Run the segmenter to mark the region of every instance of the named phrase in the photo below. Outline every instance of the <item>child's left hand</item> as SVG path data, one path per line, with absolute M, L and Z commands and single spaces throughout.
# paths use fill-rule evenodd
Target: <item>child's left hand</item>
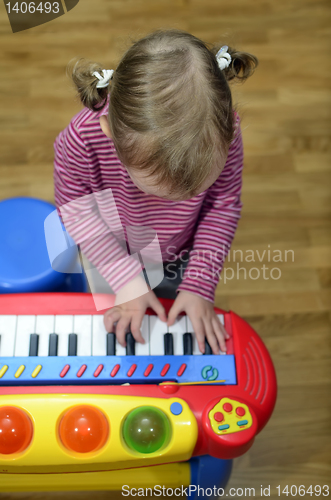
M 197 295 L 186 291 L 180 291 L 177 296 L 169 312 L 167 324 L 169 326 L 173 325 L 179 313 L 184 311 L 189 317 L 193 327 L 197 340 L 199 346 L 199 350 L 203 353 L 205 352 L 205 336 L 214 354 L 219 354 L 219 348 L 225 352 L 226 348 L 225 339 L 229 339 L 230 335 L 226 331 L 224 327 L 221 323 L 214 310 L 213 304 Z

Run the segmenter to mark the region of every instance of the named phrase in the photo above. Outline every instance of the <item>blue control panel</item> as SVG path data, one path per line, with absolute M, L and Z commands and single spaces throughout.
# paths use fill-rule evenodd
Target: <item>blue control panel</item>
M 0 386 L 29 385 L 96 384 L 118 385 L 127 383 L 136 384 L 157 384 L 168 381 L 180 383 L 209 382 L 225 385 L 236 385 L 235 355 L 174 355 L 152 356 L 72 356 L 62 357 L 58 356 L 42 357 L 37 356 L 25 357 L 0 357 Z

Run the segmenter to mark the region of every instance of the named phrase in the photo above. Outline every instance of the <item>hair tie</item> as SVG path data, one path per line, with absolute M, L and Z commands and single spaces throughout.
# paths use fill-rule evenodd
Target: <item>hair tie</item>
M 109 85 L 109 82 L 112 78 L 114 71 L 115 70 L 108 70 L 104 69 L 103 71 L 102 69 L 103 76 L 102 76 L 96 71 L 92 73 L 92 76 L 96 76 L 97 77 L 99 81 L 96 86 L 98 88 L 103 88 Z
M 232 60 L 230 54 L 226 51 L 228 50 L 228 46 L 224 45 L 226 46 L 222 46 L 218 52 L 217 51 L 216 57 L 218 64 L 219 68 L 222 70 L 223 70 L 229 66 Z

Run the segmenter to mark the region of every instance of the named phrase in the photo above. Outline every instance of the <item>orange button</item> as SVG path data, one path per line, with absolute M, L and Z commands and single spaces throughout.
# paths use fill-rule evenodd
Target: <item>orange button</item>
M 236 410 L 236 414 L 241 417 L 245 415 L 246 412 L 244 408 L 242 407 L 238 407 Z
M 25 412 L 18 408 L 13 406 L 4 406 L 0 408 L 0 454 L 11 454 L 24 451 L 29 445 L 32 439 L 33 431 L 32 423 L 30 417 Z
M 232 406 L 230 403 L 225 403 L 223 406 L 224 411 L 229 412 L 231 412 L 233 407 Z
M 222 422 L 224 418 L 223 414 L 220 412 L 216 412 L 214 415 L 214 419 L 218 422 Z
M 92 406 L 86 405 L 79 405 L 68 410 L 64 415 L 59 426 L 59 436 L 63 445 L 68 449 L 80 453 L 86 453 L 100 449 L 105 443 L 109 434 L 109 428 L 107 420 L 103 413 L 98 409 Z

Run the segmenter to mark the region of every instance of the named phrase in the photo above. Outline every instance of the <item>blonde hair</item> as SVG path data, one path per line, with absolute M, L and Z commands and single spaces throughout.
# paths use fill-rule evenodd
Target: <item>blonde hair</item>
M 221 71 L 215 56 L 221 45 L 209 47 L 195 36 L 180 30 L 158 30 L 139 40 L 130 47 L 119 62 L 108 87 L 97 89 L 98 79 L 91 74 L 95 71 L 101 72 L 104 65 L 79 59 L 69 71 L 83 104 L 92 110 L 99 111 L 105 104 L 110 92 L 108 120 L 114 144 L 121 162 L 129 168 L 142 170 L 154 180 L 155 185 L 166 187 L 172 195 L 192 197 L 219 162 L 220 157 L 226 158 L 228 149 L 234 138 L 234 113 L 228 81 L 235 80 L 244 81 L 252 74 L 258 63 L 256 56 L 228 48 L 232 60 L 229 67 Z

